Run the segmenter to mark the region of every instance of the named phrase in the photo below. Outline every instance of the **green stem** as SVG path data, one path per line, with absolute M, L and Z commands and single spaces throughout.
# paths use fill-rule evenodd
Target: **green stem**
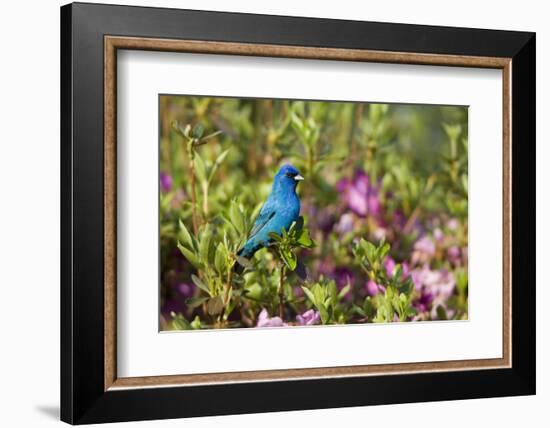
M 229 305 L 229 296 L 232 285 L 233 273 L 233 266 L 232 266 L 228 269 L 227 278 L 227 284 L 224 292 L 223 303 L 223 309 L 220 315 L 221 319 L 221 322 L 224 322 L 224 318 L 227 306 Z
M 198 231 L 197 208 L 196 187 L 195 166 L 194 157 L 191 152 L 190 155 L 191 188 L 192 206 L 192 216 L 193 230 L 196 237 Z
M 279 290 L 279 316 L 283 321 L 284 319 L 284 285 L 285 271 L 285 267 L 284 262 L 281 267 L 280 275 Z

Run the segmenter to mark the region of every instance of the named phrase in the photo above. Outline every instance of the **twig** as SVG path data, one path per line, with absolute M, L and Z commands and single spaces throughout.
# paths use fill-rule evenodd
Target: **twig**
M 198 230 L 198 224 L 196 208 L 196 189 L 195 168 L 195 164 L 193 156 L 191 154 L 190 159 L 191 178 L 192 208 L 192 216 L 193 230 L 196 237 Z
M 408 234 L 419 215 L 421 210 L 420 204 L 418 204 L 415 208 L 407 221 L 407 222 L 403 228 L 403 233 Z
M 227 286 L 225 292 L 224 301 L 224 305 L 228 303 L 229 295 L 230 290 L 232 285 L 233 272 L 233 268 L 232 267 L 229 269 L 228 276 L 228 281 Z
M 242 303 L 241 299 L 239 297 L 238 304 L 239 310 L 242 322 L 243 322 L 245 326 L 249 327 L 253 327 L 254 326 L 254 322 L 251 318 L 246 315 L 244 306 Z

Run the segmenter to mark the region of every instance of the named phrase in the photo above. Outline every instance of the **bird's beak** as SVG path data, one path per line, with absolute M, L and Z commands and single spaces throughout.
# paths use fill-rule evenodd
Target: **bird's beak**
M 298 176 L 297 174 L 294 178 L 295 181 L 300 181 L 304 180 L 304 177 L 298 174 Z

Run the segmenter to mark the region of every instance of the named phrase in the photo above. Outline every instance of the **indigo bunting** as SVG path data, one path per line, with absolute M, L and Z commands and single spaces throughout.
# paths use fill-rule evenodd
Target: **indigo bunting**
M 299 171 L 293 166 L 288 164 L 282 166 L 274 178 L 271 192 L 261 209 L 259 214 L 254 224 L 248 240 L 238 253 L 238 255 L 247 258 L 252 257 L 256 251 L 270 244 L 273 239 L 268 235 L 273 232 L 281 235 L 283 227 L 287 231 L 293 222 L 298 220 L 300 211 L 300 201 L 296 191 L 297 183 L 305 178 L 299 174 Z

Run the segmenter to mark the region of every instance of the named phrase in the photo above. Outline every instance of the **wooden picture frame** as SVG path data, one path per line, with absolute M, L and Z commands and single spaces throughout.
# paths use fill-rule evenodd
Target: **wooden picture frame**
M 333 407 L 529 394 L 535 393 L 535 227 L 534 223 L 535 141 L 535 35 L 528 33 L 239 14 L 84 4 L 71 4 L 61 8 L 61 62 L 62 139 L 61 143 L 62 237 L 61 354 L 62 420 L 72 424 Z M 432 65 L 501 69 L 503 74 L 503 287 L 503 358 L 471 360 L 240 372 L 125 378 L 116 376 L 116 53 L 118 49 Z M 228 397 L 213 408 L 204 398 L 208 393 Z

